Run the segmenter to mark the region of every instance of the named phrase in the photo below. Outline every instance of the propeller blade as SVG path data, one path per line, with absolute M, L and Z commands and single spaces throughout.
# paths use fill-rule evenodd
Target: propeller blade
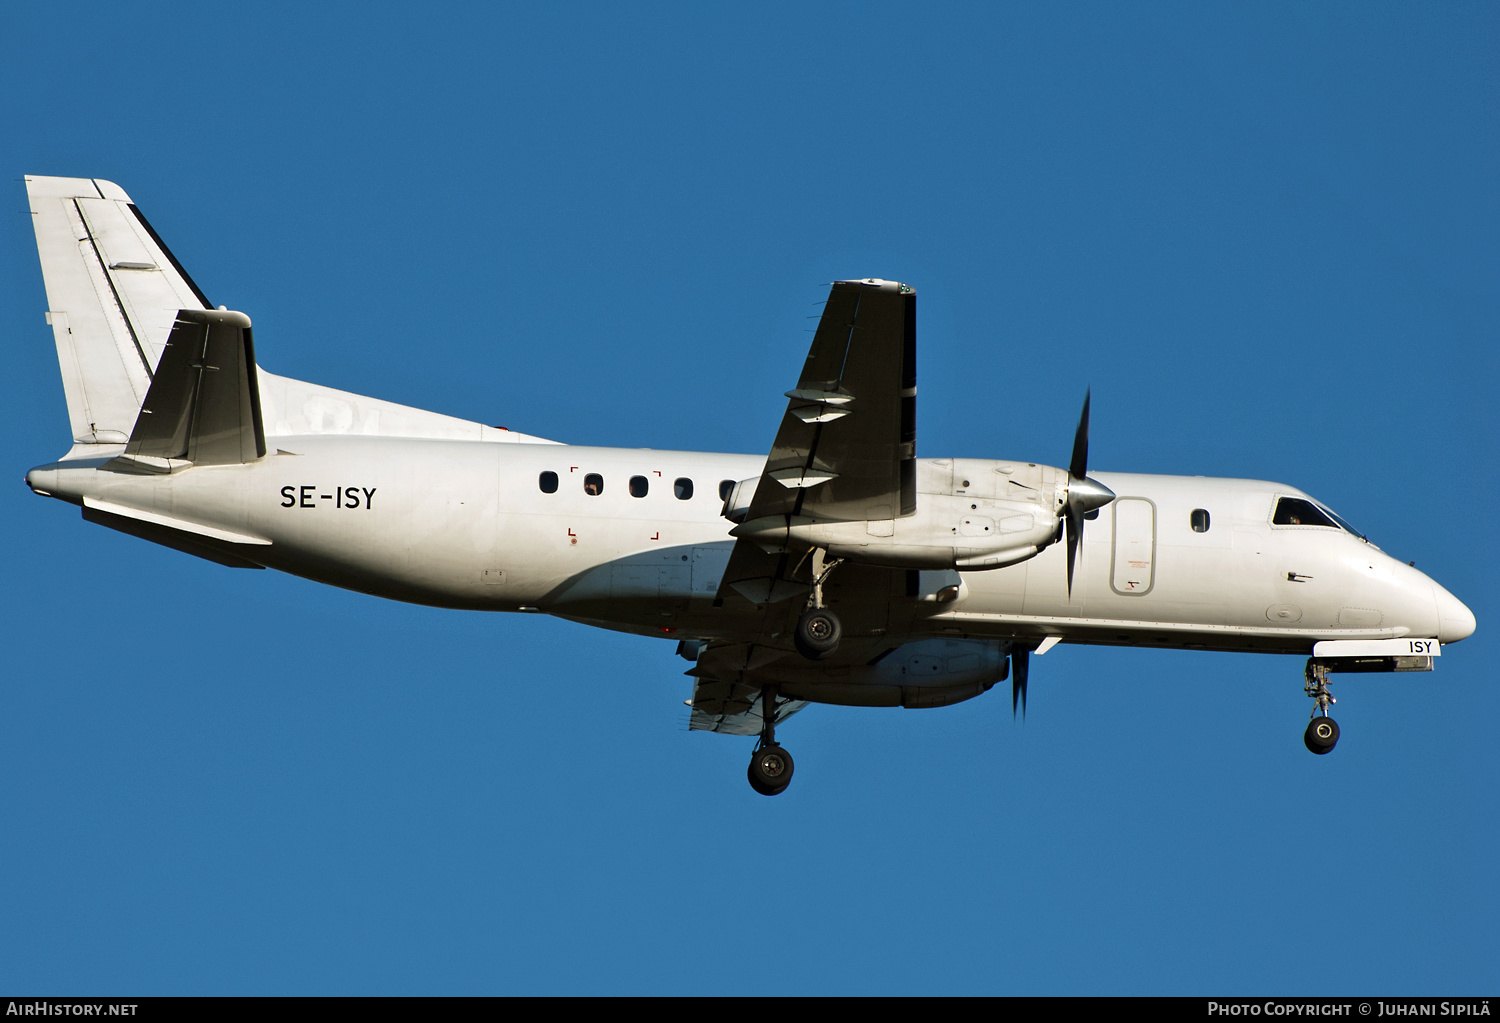
M 1075 437 L 1069 469 L 1070 476 L 1080 480 L 1086 477 L 1086 468 L 1088 448 L 1091 388 L 1086 390 L 1086 396 Z
M 1065 525 L 1067 552 L 1067 591 L 1070 598 L 1075 571 L 1075 564 L 1080 545 L 1083 521 L 1080 515 L 1076 514 L 1071 500 L 1065 514 Z
M 1069 469 L 1068 492 L 1064 520 L 1067 548 L 1067 591 L 1070 599 L 1076 566 L 1081 552 L 1081 542 L 1085 516 L 1113 500 L 1116 495 L 1102 484 L 1087 477 L 1087 464 L 1091 393 L 1090 388 L 1086 394 L 1075 438 Z
M 1027 688 L 1029 672 L 1029 664 L 1030 648 L 1014 648 L 1011 655 L 1012 663 L 1013 699 L 1013 719 L 1016 715 L 1017 707 L 1019 705 L 1021 716 L 1024 720 L 1025 712 Z

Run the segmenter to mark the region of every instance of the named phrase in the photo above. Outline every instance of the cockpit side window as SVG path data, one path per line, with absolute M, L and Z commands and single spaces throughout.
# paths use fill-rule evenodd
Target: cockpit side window
M 1278 501 L 1272 520 L 1273 525 L 1294 526 L 1317 526 L 1338 529 L 1339 527 L 1328 515 L 1310 501 L 1303 499 L 1282 496 Z

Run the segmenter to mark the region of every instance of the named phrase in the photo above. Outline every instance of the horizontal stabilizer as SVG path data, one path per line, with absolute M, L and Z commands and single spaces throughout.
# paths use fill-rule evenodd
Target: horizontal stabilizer
M 170 472 L 190 466 L 245 464 L 265 456 L 266 450 L 250 321 L 243 313 L 221 310 L 183 309 L 178 313 L 123 456 L 110 464 L 112 468 L 143 472 Z
M 194 525 L 185 530 L 180 523 L 164 522 L 163 517 L 141 518 L 139 512 L 132 510 L 123 515 L 107 509 L 114 506 L 92 506 L 86 502 L 82 510 L 84 520 L 225 566 L 234 568 L 261 569 L 266 567 L 251 560 L 242 554 L 248 549 L 243 545 L 224 541 L 204 531 L 203 527 Z

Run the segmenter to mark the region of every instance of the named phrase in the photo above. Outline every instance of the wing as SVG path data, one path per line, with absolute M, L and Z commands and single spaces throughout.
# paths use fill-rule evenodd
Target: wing
M 744 520 L 795 515 L 833 521 L 886 521 L 915 512 L 915 290 L 900 283 L 871 279 L 834 282 L 795 390 L 787 392 L 789 403 Z M 811 578 L 798 553 L 767 552 L 743 539 L 734 548 L 717 597 L 721 602 L 733 593 L 757 604 L 775 603 L 807 591 Z
M 780 651 L 769 651 L 752 643 L 709 644 L 700 654 L 697 663 L 687 674 L 695 678 L 689 728 L 734 735 L 758 735 L 762 732 L 764 717 L 763 685 L 755 678 L 755 668 L 766 661 L 780 656 Z M 779 701 L 776 705 L 774 724 L 779 724 L 807 705 L 805 701 Z
M 796 388 L 788 393 L 789 402 L 746 518 L 794 514 L 835 521 L 886 520 L 915 511 L 915 291 L 903 284 L 875 279 L 834 283 Z

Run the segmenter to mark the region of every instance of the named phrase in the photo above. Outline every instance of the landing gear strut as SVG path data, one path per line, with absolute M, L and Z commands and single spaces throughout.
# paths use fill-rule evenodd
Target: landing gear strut
M 825 562 L 825 551 L 819 547 L 812 551 L 812 572 L 813 582 L 806 609 L 799 618 L 794 630 L 793 641 L 799 653 L 809 660 L 822 660 L 834 653 L 840 642 L 842 630 L 838 617 L 824 606 L 822 591 L 823 584 L 834 569 L 841 563 L 841 558 Z
M 747 773 L 749 783 L 756 792 L 769 796 L 778 795 L 789 786 L 795 768 L 791 754 L 775 743 L 774 728 L 777 700 L 774 686 L 767 686 L 762 690 L 763 712 L 763 725 L 760 739 L 752 756 Z
M 1328 707 L 1336 701 L 1329 690 L 1327 666 L 1309 658 L 1305 671 L 1305 693 L 1315 701 L 1312 717 L 1304 735 L 1304 744 L 1309 751 L 1318 755 L 1324 755 L 1331 751 L 1337 743 L 1340 734 L 1338 724 L 1328 714 Z

